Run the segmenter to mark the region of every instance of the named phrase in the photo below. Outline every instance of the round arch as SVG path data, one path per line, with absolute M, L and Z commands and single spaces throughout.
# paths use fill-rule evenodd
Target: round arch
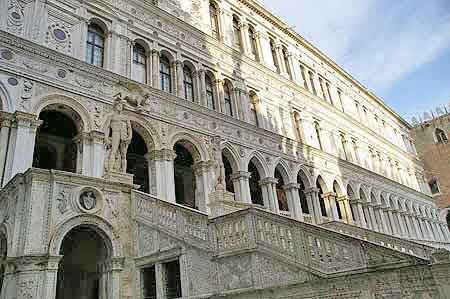
M 167 58 L 171 64 L 172 63 L 175 61 L 175 57 L 169 50 L 165 49 L 161 49 L 160 52 L 160 56 L 163 57 Z
M 58 226 L 54 232 L 50 240 L 48 251 L 50 255 L 59 255 L 62 243 L 66 235 L 76 227 L 85 226 L 90 228 L 97 232 L 104 242 L 107 248 L 111 254 L 111 258 L 123 257 L 123 251 L 119 236 L 115 232 L 111 224 L 102 218 L 95 215 L 80 215 L 71 218 Z
M 55 110 L 63 113 L 70 117 L 74 122 L 79 124 L 79 132 L 90 132 L 92 129 L 92 120 L 89 113 L 86 108 L 82 105 L 76 100 L 72 98 L 62 94 L 49 94 L 51 95 L 46 95 L 40 98 L 32 108 L 31 113 L 38 115 L 45 110 Z M 75 120 L 73 115 L 78 115 Z M 65 106 L 68 109 L 64 109 Z
M 149 41 L 147 41 L 143 39 L 138 37 L 133 40 L 134 45 L 138 44 L 139 45 L 143 47 L 145 49 L 146 53 L 149 53 L 151 50 L 151 48 L 148 42 Z
M 182 132 L 176 132 L 167 139 L 171 141 L 168 143 L 170 148 L 172 148 L 178 143 L 186 146 L 188 151 L 190 152 L 193 157 L 195 162 L 202 161 L 206 161 L 210 159 L 209 154 L 207 150 L 204 146 L 201 141 L 200 141 L 189 133 L 184 131 Z
M 88 20 L 88 25 L 96 25 L 100 27 L 104 32 L 105 34 L 109 32 L 110 32 L 110 26 L 108 26 L 107 22 L 103 20 L 98 17 L 93 17 Z
M 322 176 L 323 175 L 318 175 L 315 181 L 316 181 L 316 185 L 321 187 L 321 188 L 324 194 L 325 193 L 329 192 L 329 189 L 325 181 Z

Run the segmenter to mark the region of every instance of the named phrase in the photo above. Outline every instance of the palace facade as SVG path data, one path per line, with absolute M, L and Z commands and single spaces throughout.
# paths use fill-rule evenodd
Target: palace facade
M 424 171 L 409 133 L 411 126 L 358 81 L 254 0 L 160 0 L 156 1 L 114 0 L 0 0 L 0 298 L 98 299 L 141 298 L 151 299 L 198 298 L 450 298 L 450 235 L 443 211 L 434 205 Z

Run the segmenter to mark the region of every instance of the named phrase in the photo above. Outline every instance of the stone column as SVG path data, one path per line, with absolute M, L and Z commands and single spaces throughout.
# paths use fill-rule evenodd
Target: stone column
M 261 44 L 261 34 L 262 33 L 259 32 L 255 33 L 256 47 L 258 57 L 255 57 L 255 59 L 266 65 L 268 65 L 267 60 L 263 52 L 263 50 Z
M 249 179 L 251 174 L 252 173 L 243 171 L 239 171 L 239 172 L 233 174 L 232 177 L 233 182 L 235 191 L 235 197 L 237 201 L 245 203 L 250 204 L 252 203 L 249 185 Z
M 291 217 L 302 222 L 304 219 L 301 207 L 299 193 L 300 185 L 296 183 L 291 183 L 284 186 L 284 189 L 287 195 L 289 209 L 291 213 Z
M 76 147 L 76 173 L 85 175 L 86 176 L 91 176 L 90 161 L 90 154 L 89 150 L 90 144 L 90 139 L 89 134 L 82 132 L 73 138 L 73 141 Z
M 450 233 L 449 229 L 447 225 L 447 223 L 443 222 L 440 223 L 440 228 L 443 234 L 444 238 L 444 239 L 446 242 L 450 242 Z
M 379 232 L 380 231 L 380 227 L 379 229 L 377 221 L 375 214 L 374 209 L 372 204 L 368 204 L 367 207 L 369 214 L 370 219 L 371 217 L 372 229 L 375 231 Z
M 321 213 L 320 205 L 319 200 L 319 196 L 318 189 L 314 187 L 313 187 L 306 190 L 305 191 L 305 195 L 307 200 L 308 208 L 310 212 L 310 214 L 312 213 L 314 217 L 312 217 L 313 223 L 315 224 L 319 224 L 323 223 L 323 217 Z
M 241 21 L 239 25 L 240 27 L 240 31 L 242 47 L 242 53 L 248 55 L 251 51 L 251 46 L 250 44 L 248 30 L 249 28 L 247 23 Z
M 108 276 L 107 274 L 108 279 L 107 288 L 108 286 L 107 298 L 116 299 L 120 299 L 121 297 L 120 286 L 121 288 L 120 278 L 120 274 L 123 268 L 124 258 L 112 258 L 109 262 L 108 269 L 107 267 L 108 272 Z
M 295 67 L 294 56 L 292 53 L 288 53 L 288 60 L 289 66 L 288 66 L 290 71 L 291 79 L 296 82 L 300 82 L 299 75 L 296 70 L 298 69 Z
M 18 173 L 22 173 L 32 167 L 37 127 L 42 123 L 35 115 L 23 112 L 17 111 L 14 114 L 14 119 L 12 123 L 7 156 L 3 184 L 5 184 Z
M 224 86 L 224 81 L 220 79 L 216 79 L 215 82 L 215 90 L 217 103 L 216 107 L 217 111 L 222 112 L 220 113 L 225 113 L 224 93 L 224 89 L 223 84 Z
M 176 95 L 181 98 L 184 98 L 184 88 L 183 79 L 184 75 L 183 70 L 184 65 L 182 61 L 177 61 L 175 62 L 176 76 Z
M 205 75 L 206 77 L 205 70 L 203 69 L 199 69 L 201 70 L 198 70 L 200 84 L 199 85 L 199 102 L 202 106 L 206 107 L 207 105 L 206 94 L 206 90 Z
M 423 237 L 420 230 L 418 220 L 415 214 L 411 213 L 410 216 L 412 224 L 414 227 L 415 235 L 416 239 L 421 240 L 419 239 L 423 238 Z
M 131 39 L 127 38 L 126 41 L 126 46 L 127 44 L 126 50 L 127 48 L 127 54 L 126 52 L 127 58 L 125 67 L 126 73 L 126 77 L 134 79 L 133 78 L 133 51 L 135 43 Z
M 194 70 L 192 73 L 193 83 L 193 101 L 198 104 L 200 104 L 200 85 L 201 83 L 199 77 L 199 72 L 198 70 Z
M 389 230 L 387 222 L 385 215 L 384 208 L 380 205 L 378 205 L 374 211 L 375 211 L 375 213 L 379 215 L 380 222 L 381 228 L 380 226 L 380 230 L 382 233 L 389 234 Z
M 196 189 L 195 200 L 197 208 L 201 211 L 209 214 L 209 195 L 212 190 L 211 186 L 212 186 L 211 182 L 212 174 L 211 170 L 213 166 L 214 161 L 199 161 L 194 166 L 194 172 L 196 180 Z
M 356 205 L 359 221 L 360 226 L 364 228 L 368 228 L 368 226 L 365 218 L 362 201 L 359 199 L 356 200 Z
M 339 205 L 340 209 L 343 214 L 344 221 L 345 221 L 349 224 L 354 224 L 352 212 L 349 200 L 347 196 L 339 196 L 341 197 L 337 197 L 337 202 Z
M 150 160 L 149 167 L 155 170 L 156 177 L 155 181 L 156 185 L 156 194 L 158 198 L 174 203 L 176 202 L 175 192 L 174 169 L 174 160 L 176 156 L 175 152 L 171 149 L 161 149 L 150 152 L 149 162 Z
M 277 185 L 277 181 L 275 178 L 267 177 L 260 181 L 260 184 L 262 189 L 264 201 L 265 206 L 269 208 L 273 213 L 279 214 L 278 202 L 277 199 L 275 189 L 276 183 Z
M 145 83 L 151 86 L 153 86 L 153 75 L 152 77 L 153 63 L 152 52 L 150 51 L 146 51 L 145 55 L 146 63 L 146 81 Z
M 12 120 L 12 119 L 11 115 L 4 113 L 5 114 L 0 114 L 0 188 L 5 183 L 3 177 L 4 177 L 4 173 L 6 161 L 8 145 Z
M 327 212 L 327 217 L 329 217 L 333 220 L 335 221 L 339 221 L 339 218 L 337 210 L 336 201 L 336 194 L 332 192 L 330 192 L 322 195 L 323 199 L 324 199 L 325 205 Z
M 433 230 L 430 219 L 429 218 L 425 218 L 425 222 L 428 230 L 429 232 L 430 240 L 435 241 L 436 239 L 436 237 Z
M 279 63 L 280 74 L 285 77 L 289 76 L 288 75 L 285 62 L 282 45 L 278 44 L 274 47 L 276 47 L 276 52 Z
M 397 220 L 398 226 L 399 224 L 398 231 L 398 236 L 402 238 L 403 238 L 407 235 L 405 229 L 403 220 L 401 216 L 400 211 L 394 210 L 393 213 L 394 216 Z
M 176 95 L 178 94 L 177 74 L 176 65 L 176 61 L 172 61 L 170 64 L 171 83 L 171 85 L 172 89 L 171 89 L 170 93 Z
M 158 50 L 154 49 L 152 51 L 152 86 L 157 89 L 159 89 L 161 88 L 160 84 L 160 80 L 159 76 L 160 76 L 159 72 L 160 66 L 160 53 Z
M 432 225 L 433 229 L 436 233 L 437 239 L 438 237 L 437 241 L 441 242 L 445 242 L 445 238 L 441 230 L 437 219 L 433 219 L 432 221 Z
M 104 176 L 105 169 L 104 164 L 105 158 L 105 154 L 104 133 L 99 131 L 91 131 L 89 134 L 90 140 L 90 144 L 89 171 L 85 171 L 90 173 L 91 176 L 95 177 L 100 178 Z

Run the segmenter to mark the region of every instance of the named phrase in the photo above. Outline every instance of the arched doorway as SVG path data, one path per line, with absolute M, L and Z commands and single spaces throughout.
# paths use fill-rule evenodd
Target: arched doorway
M 106 263 L 110 257 L 110 253 L 104 240 L 95 230 L 88 226 L 80 226 L 73 229 L 64 237 L 59 253 L 63 256 L 59 265 L 57 284 L 57 294 L 56 299 L 107 299 L 106 280 L 106 274 L 105 267 Z
M 176 203 L 184 205 L 191 208 L 197 209 L 195 197 L 196 189 L 196 180 L 194 170 L 194 158 L 189 149 L 188 148 L 190 144 L 188 144 L 181 142 L 177 142 L 174 146 L 174 150 L 176 154 L 176 157 L 174 161 L 174 169 L 175 189 L 175 193 Z
M 248 169 L 249 174 L 250 172 L 249 185 L 251 199 L 251 203 L 259 205 L 264 206 L 264 202 L 262 194 L 262 190 L 260 184 L 261 177 L 257 167 L 256 167 L 255 163 L 253 159 L 249 162 Z
M 53 169 L 76 173 L 78 167 L 81 172 L 81 166 L 77 160 L 78 154 L 76 136 L 80 133 L 83 125 L 80 118 L 77 113 L 67 106 L 61 105 L 50 105 L 39 114 L 39 119 L 42 120 L 42 125 L 37 129 L 36 140 L 33 158 L 33 167 L 45 169 Z
M 144 140 L 139 133 L 137 133 L 133 128 L 132 135 L 132 139 L 127 151 L 127 173 L 133 174 L 133 183 L 140 185 L 139 191 L 149 193 L 149 173 L 148 160 L 146 156 L 148 152 L 146 144 Z
M 300 201 L 301 209 L 303 214 L 310 214 L 309 208 L 307 202 L 307 200 L 305 192 L 305 185 L 301 176 L 305 174 L 303 174 L 301 170 L 297 175 L 297 183 L 299 186 L 298 193 Z
M 3 288 L 3 284 L 5 277 L 6 264 L 7 256 L 7 240 L 4 234 L 0 233 L 0 295 L 1 295 Z

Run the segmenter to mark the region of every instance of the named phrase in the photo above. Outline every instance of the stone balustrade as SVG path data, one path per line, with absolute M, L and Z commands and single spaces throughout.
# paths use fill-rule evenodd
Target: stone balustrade
M 374 231 L 361 228 L 356 226 L 341 222 L 336 221 L 332 221 L 321 224 L 321 226 L 338 232 L 343 234 L 365 240 L 381 246 L 390 248 L 395 250 L 413 255 L 421 258 L 428 259 L 430 258 L 432 253 L 435 249 L 431 247 L 427 246 L 429 244 L 419 244 L 414 241 L 408 241 L 400 238 L 385 234 Z

